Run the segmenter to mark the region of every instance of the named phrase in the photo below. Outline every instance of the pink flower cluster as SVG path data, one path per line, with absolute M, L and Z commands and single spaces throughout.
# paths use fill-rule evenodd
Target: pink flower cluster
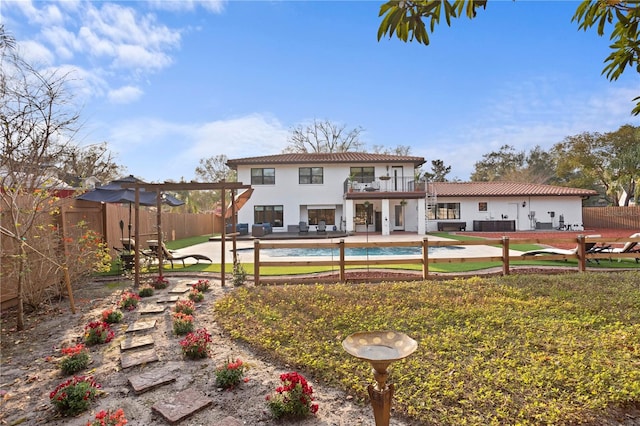
M 114 338 L 115 334 L 108 324 L 102 321 L 93 321 L 88 324 L 85 327 L 84 339 L 87 344 L 91 345 L 110 342 Z
M 124 426 L 128 422 L 125 416 L 123 408 L 119 408 L 114 412 L 112 413 L 108 411 L 102 410 L 95 415 L 95 420 L 88 422 L 86 426 Z
M 207 332 L 206 328 L 201 328 L 187 334 L 186 336 L 180 343 L 184 355 L 191 359 L 204 358 L 208 356 L 209 345 L 212 341 L 211 334 Z
M 71 357 L 79 354 L 85 350 L 85 345 L 81 343 L 80 343 L 76 345 L 76 346 L 64 348 L 61 349 L 62 354 Z
M 81 383 L 87 383 L 91 389 L 92 388 L 98 389 L 102 386 L 96 382 L 93 377 L 79 376 L 75 376 L 59 384 L 50 394 L 50 399 L 60 401 L 64 400 L 68 396 L 66 392 L 69 387 L 75 386 Z M 83 398 L 86 400 L 90 398 L 91 393 L 87 391 Z

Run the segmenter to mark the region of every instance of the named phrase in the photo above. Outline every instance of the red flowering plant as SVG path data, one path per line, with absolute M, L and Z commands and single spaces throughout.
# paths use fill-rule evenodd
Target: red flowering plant
M 151 284 L 155 289 L 164 289 L 168 287 L 169 282 L 166 278 L 162 276 L 159 276 L 155 278 Z
M 108 324 L 112 324 L 121 322 L 123 317 L 123 313 L 119 310 L 115 309 L 107 309 L 102 312 L 102 320 Z
M 194 330 L 193 316 L 180 312 L 176 312 L 172 314 L 173 322 L 173 329 L 174 333 L 178 335 L 182 335 L 186 334 Z
M 204 298 L 204 294 L 200 291 L 194 288 L 189 291 L 188 296 L 189 300 L 196 302 L 202 302 Z
M 207 331 L 205 327 L 192 332 L 188 333 L 184 339 L 179 342 L 182 349 L 182 352 L 187 358 L 194 359 L 206 358 L 209 353 L 209 346 L 212 341 L 211 335 Z
M 114 337 L 114 332 L 106 322 L 100 321 L 93 321 L 86 325 L 84 331 L 84 340 L 87 345 L 92 345 L 106 343 L 110 342 Z
M 87 422 L 87 426 L 123 426 L 128 423 L 122 408 L 119 408 L 114 412 L 102 410 L 95 415 L 95 420 Z
M 206 292 L 210 290 L 210 285 L 209 280 L 205 279 L 199 279 L 194 285 L 193 283 L 193 288 L 196 289 L 201 292 Z
M 125 291 L 121 296 L 119 305 L 120 309 L 125 309 L 130 311 L 135 310 L 138 304 L 141 299 L 139 295 L 133 292 L 129 291 Z
M 89 352 L 85 345 L 80 343 L 75 346 L 61 349 L 63 357 L 60 361 L 59 366 L 63 373 L 63 374 L 68 375 L 76 373 L 87 367 L 90 360 Z
M 316 413 L 318 409 L 318 404 L 313 402 L 313 390 L 304 377 L 297 372 L 283 373 L 280 377 L 282 385 L 276 388 L 275 393 L 266 397 L 268 406 L 274 418 L 279 419 L 285 417 L 303 418 Z
M 93 400 L 97 397 L 101 386 L 91 377 L 79 376 L 75 376 L 57 386 L 49 395 L 51 402 L 60 413 L 65 416 L 73 416 L 87 410 Z
M 216 386 L 223 389 L 232 389 L 240 384 L 247 366 L 239 358 L 234 361 L 229 360 L 226 364 L 217 368 L 215 373 L 216 375 Z
M 195 312 L 195 303 L 191 300 L 181 300 L 183 299 L 179 300 L 175 303 L 174 312 L 178 313 L 182 313 L 186 314 L 191 315 Z

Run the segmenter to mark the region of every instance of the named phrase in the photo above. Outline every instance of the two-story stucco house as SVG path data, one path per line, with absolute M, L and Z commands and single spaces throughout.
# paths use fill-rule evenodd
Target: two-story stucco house
M 424 183 L 416 182 L 414 171 L 426 161 L 420 157 L 362 153 L 356 152 L 337 153 L 294 153 L 228 160 L 227 165 L 237 171 L 237 181 L 251 184 L 254 190 L 246 205 L 238 213 L 238 223 L 270 223 L 274 232 L 287 231 L 292 226 L 306 221 L 312 230 L 323 220 L 329 228 L 349 232 L 379 232 L 385 235 L 401 230 L 422 234 L 426 233 L 425 224 L 426 193 Z
M 389 235 L 395 231 L 413 232 L 420 235 L 439 230 L 505 231 L 570 228 L 582 226 L 582 201 L 590 196 L 597 195 L 597 191 L 537 184 L 494 182 L 426 182 L 415 179 L 415 170 L 426 162 L 423 157 L 348 152 L 338 153 L 294 153 L 227 160 L 227 165 L 236 171 L 238 181 L 252 185 L 253 193 L 238 213 L 238 223 L 256 224 L 269 223 L 274 232 L 288 231 L 304 221 L 313 231 L 322 220 L 330 228 L 350 233 L 373 232 Z

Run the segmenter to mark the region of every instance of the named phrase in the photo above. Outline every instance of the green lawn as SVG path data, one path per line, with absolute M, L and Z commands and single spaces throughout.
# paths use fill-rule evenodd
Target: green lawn
M 233 338 L 247 342 L 266 355 L 303 371 L 317 382 L 325 382 L 343 389 L 363 401 L 368 400 L 365 386 L 373 381 L 369 365 L 348 355 L 341 347 L 342 340 L 351 333 L 370 330 L 395 330 L 404 332 L 418 341 L 418 350 L 408 358 L 392 365 L 390 382 L 395 383 L 395 415 L 404 415 L 426 424 L 450 425 L 555 424 L 601 423 L 610 410 L 640 405 L 640 278 L 636 272 L 604 273 L 586 273 L 563 275 L 514 275 L 505 277 L 460 279 L 411 283 L 305 285 L 241 287 L 228 294 L 215 305 L 216 319 Z

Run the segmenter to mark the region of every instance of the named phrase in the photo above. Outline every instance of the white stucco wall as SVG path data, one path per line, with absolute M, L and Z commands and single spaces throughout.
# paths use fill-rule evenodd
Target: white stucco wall
M 488 197 L 470 198 L 438 197 L 437 203 L 460 203 L 460 209 L 461 219 L 456 221 L 463 221 L 467 223 L 467 231 L 473 230 L 473 220 L 516 220 L 516 230 L 524 231 L 536 229 L 536 222 L 549 223 L 554 230 L 560 226 L 560 215 L 564 216 L 564 225 L 582 226 L 582 199 L 578 197 L 552 196 L 550 197 L 498 197 L 492 198 Z M 428 232 L 437 231 L 437 220 L 427 221 Z M 479 202 L 487 202 L 487 211 L 478 211 Z M 550 216 L 552 211 L 554 217 Z
M 237 170 L 238 181 L 247 184 L 251 184 L 251 168 L 275 168 L 275 185 L 252 185 L 254 193 L 246 204 L 238 213 L 238 223 L 248 223 L 250 228 L 254 221 L 254 205 L 283 205 L 284 211 L 283 215 L 284 223 L 282 228 L 274 228 L 274 232 L 287 230 L 287 225 L 296 225 L 301 221 L 308 221 L 307 210 L 311 208 L 335 208 L 336 212 L 335 223 L 338 229 L 342 228 L 348 231 L 353 231 L 353 216 L 355 209 L 351 210 L 347 208 L 343 198 L 344 192 L 344 182 L 349 176 L 351 167 L 371 167 L 371 164 L 355 164 L 315 165 L 324 168 L 324 175 L 323 184 L 299 184 L 299 168 L 315 166 L 310 164 L 287 164 L 283 165 L 263 164 L 257 164 L 249 166 L 239 166 Z M 414 174 L 412 163 L 404 165 L 401 170 L 391 167 L 387 170 L 386 164 L 375 165 L 375 178 L 396 172 L 402 178 L 411 178 Z M 419 229 L 416 201 L 408 200 L 412 203 L 406 207 L 405 230 L 415 232 Z M 372 200 L 375 211 L 384 211 L 380 200 Z M 380 189 L 384 191 L 386 185 L 390 185 L 392 181 L 380 182 Z M 385 215 L 390 223 L 393 218 Z M 400 202 L 392 199 L 392 203 Z M 373 230 L 372 224 L 369 230 Z

